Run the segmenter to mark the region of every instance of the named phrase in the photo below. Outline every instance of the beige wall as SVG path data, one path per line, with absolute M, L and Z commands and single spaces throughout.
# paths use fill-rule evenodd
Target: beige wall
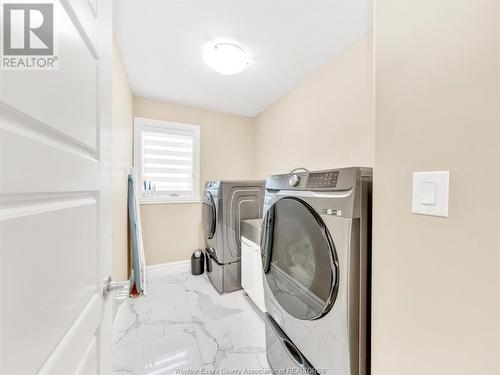
M 380 375 L 492 375 L 500 373 L 499 314 L 499 148 L 500 73 L 499 46 L 500 31 L 498 2 L 382 2 L 376 6 L 375 30 L 376 114 L 375 159 L 373 281 L 373 375 Z M 451 173 L 449 218 L 411 215 L 412 172 L 417 171 L 450 169 Z
M 200 125 L 201 179 L 200 193 L 203 193 L 203 185 L 206 180 L 221 179 L 251 179 L 253 146 L 252 142 L 253 120 L 249 118 L 169 103 L 145 99 L 136 97 L 134 101 L 134 115 L 140 117 Z M 203 245 L 203 239 L 201 229 L 201 204 L 150 204 L 141 206 L 141 216 L 145 251 L 147 264 L 155 264 L 188 259 L 193 251 Z
M 372 33 L 366 35 L 316 70 L 295 88 L 256 117 L 254 139 L 254 177 L 263 178 L 270 174 L 285 173 L 296 167 L 303 166 L 311 170 L 348 166 L 373 166 L 374 129 L 372 105 L 372 63 Z
M 128 169 L 132 164 L 133 120 L 133 97 L 119 47 L 115 39 L 113 49 L 112 94 L 112 161 L 113 165 L 112 174 L 112 232 L 113 254 L 113 279 L 118 280 L 128 279 L 128 226 L 127 193 L 127 181 Z

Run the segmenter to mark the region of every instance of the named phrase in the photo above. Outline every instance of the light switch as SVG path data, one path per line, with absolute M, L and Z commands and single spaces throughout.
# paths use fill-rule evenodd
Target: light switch
M 422 184 L 421 204 L 428 205 L 435 205 L 436 203 L 436 199 L 437 187 L 435 182 L 426 182 L 425 180 Z
M 441 171 L 437 172 L 415 172 L 413 175 L 413 196 L 412 213 L 419 214 L 444 217 L 448 217 L 449 187 L 449 171 Z

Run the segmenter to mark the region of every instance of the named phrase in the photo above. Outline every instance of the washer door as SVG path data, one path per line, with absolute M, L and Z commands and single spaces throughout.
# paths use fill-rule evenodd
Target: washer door
M 209 191 L 205 192 L 202 204 L 202 215 L 203 231 L 206 239 L 212 239 L 215 233 L 216 227 L 216 209 L 213 197 Z
M 335 302 L 338 286 L 338 264 L 336 251 L 330 235 L 321 217 L 303 200 L 293 197 L 286 197 L 279 200 L 270 207 L 265 216 L 263 225 L 262 248 L 262 260 L 264 275 L 270 290 L 277 301 L 286 312 L 299 319 L 306 320 L 318 319 L 329 311 Z

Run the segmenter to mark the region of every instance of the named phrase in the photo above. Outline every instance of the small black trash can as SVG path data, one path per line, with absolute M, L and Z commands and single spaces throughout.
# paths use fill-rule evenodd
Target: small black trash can
M 192 275 L 200 275 L 204 273 L 204 254 L 202 250 L 197 250 L 192 254 L 191 259 L 191 271 Z

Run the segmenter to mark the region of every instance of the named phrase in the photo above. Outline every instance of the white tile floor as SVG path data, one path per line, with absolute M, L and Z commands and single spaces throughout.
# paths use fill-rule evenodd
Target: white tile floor
M 268 364 L 265 352 L 265 330 L 263 317 L 242 290 L 220 296 L 210 283 L 206 275 L 194 276 L 187 273 L 157 275 L 149 278 L 147 297 L 126 300 L 118 311 L 114 327 L 114 356 L 113 360 L 114 374 L 181 374 L 180 369 L 190 369 L 190 374 L 215 373 L 219 370 L 268 370 Z

